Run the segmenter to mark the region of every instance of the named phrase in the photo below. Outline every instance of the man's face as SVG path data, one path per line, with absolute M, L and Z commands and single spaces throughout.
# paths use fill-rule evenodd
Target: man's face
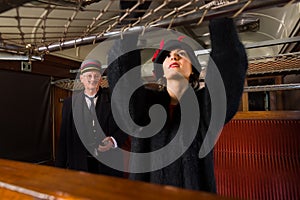
M 101 82 L 101 74 L 100 72 L 95 70 L 96 71 L 89 71 L 84 73 L 80 75 L 80 80 L 84 86 L 85 89 L 90 90 L 98 90 L 99 87 Z

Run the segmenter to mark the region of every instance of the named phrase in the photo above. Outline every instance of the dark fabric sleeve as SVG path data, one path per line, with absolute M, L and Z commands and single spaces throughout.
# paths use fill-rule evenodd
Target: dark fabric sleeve
M 138 35 L 126 35 L 123 39 L 115 41 L 112 47 L 109 52 L 108 57 L 108 63 L 107 74 L 110 87 L 111 93 L 115 92 L 116 85 L 122 76 L 127 72 L 135 67 L 140 66 L 141 62 L 140 51 L 135 48 L 137 48 L 136 44 L 137 44 Z M 138 91 L 133 94 L 130 100 L 129 105 L 122 104 L 123 98 L 127 91 L 128 91 L 128 87 L 132 86 L 132 83 L 137 82 L 141 82 L 137 84 L 142 86 L 141 81 L 140 73 L 137 73 L 135 77 L 126 78 L 124 83 L 120 85 L 121 89 L 119 93 L 111 98 L 112 105 L 117 110 L 117 114 L 120 114 L 119 118 L 122 119 L 120 123 L 118 120 L 118 125 L 126 126 L 130 132 L 127 134 L 131 134 L 135 132 L 129 124 L 128 126 L 127 120 L 131 120 L 121 116 L 128 111 L 129 111 L 131 119 L 140 126 L 144 124 L 137 122 L 138 116 L 142 116 L 143 111 L 145 110 L 145 106 L 143 106 L 145 102 L 141 99 L 145 98 L 144 91 L 141 87 Z M 148 146 L 144 143 L 146 139 L 139 139 L 134 137 L 130 137 L 130 145 L 131 151 L 136 152 L 143 152 L 148 150 Z M 145 174 L 130 174 L 128 178 L 138 180 L 146 180 Z M 134 164 L 141 163 L 137 160 L 131 158 L 130 156 L 130 167 Z M 145 117 L 139 118 L 141 119 Z M 118 145 L 120 145 L 118 141 Z
M 140 68 L 141 64 L 141 60 L 140 51 L 137 46 L 139 34 L 130 32 L 125 32 L 122 38 L 116 38 L 112 47 L 108 53 L 108 67 L 107 71 L 108 81 L 110 86 L 111 92 L 114 92 L 115 86 L 122 76 L 132 69 Z M 142 86 L 142 83 L 140 69 L 135 74 L 129 78 L 126 78 L 121 86 L 121 92 L 114 96 L 114 99 L 111 99 L 112 103 L 120 114 L 120 118 L 124 118 L 124 114 L 129 110 L 132 119 L 137 123 L 139 123 L 134 119 L 138 119 L 139 113 L 144 110 L 143 101 L 144 97 L 143 90 L 139 92 L 133 97 L 137 100 L 131 101 L 131 106 L 118 103 L 123 101 L 125 96 L 128 91 L 128 88 L 134 85 L 138 85 Z M 126 25 L 130 23 L 133 23 L 132 18 L 137 18 L 143 16 L 145 12 L 150 5 L 152 1 L 144 2 L 135 9 L 142 11 L 135 13 L 131 13 L 127 16 L 121 21 L 120 20 L 120 25 Z M 138 1 L 120 1 L 120 5 L 121 10 L 130 9 L 138 3 Z M 131 127 L 127 125 L 125 118 L 123 121 L 123 126 L 127 126 L 129 130 Z M 120 13 L 121 16 L 125 13 Z M 134 109 L 132 106 L 134 102 Z M 136 109 L 139 112 L 135 112 Z
M 123 147 L 124 144 L 128 138 L 128 135 L 125 133 L 119 128 L 114 120 L 112 115 L 108 116 L 110 117 L 109 122 L 109 128 L 110 136 L 111 136 L 116 140 L 118 147 Z
M 138 34 L 126 34 L 123 39 L 116 39 L 108 54 L 108 66 L 107 70 L 108 80 L 111 92 L 114 88 L 120 77 L 133 68 L 141 65 L 141 60 L 140 51 L 137 47 L 138 38 Z M 140 74 L 135 74 L 137 75 L 135 76 L 140 78 Z M 140 81 L 138 80 L 127 80 L 130 81 Z
M 105 136 L 109 136 L 113 137 L 116 141 L 118 146 L 122 147 L 126 140 L 128 136 L 122 131 L 116 123 L 113 117 L 111 110 L 110 93 L 110 89 L 108 88 L 102 88 L 99 90 L 99 94 L 101 94 L 100 99 L 98 99 L 97 104 L 97 117 L 102 129 L 103 129 Z M 104 138 L 103 137 L 100 141 L 101 144 L 101 142 Z
M 234 116 L 238 109 L 244 86 L 244 82 L 248 65 L 247 55 L 245 49 L 243 45 L 240 41 L 233 20 L 228 18 L 211 19 L 209 27 L 211 35 L 211 47 L 212 45 L 211 57 L 217 66 L 219 70 L 222 77 L 225 88 L 226 93 L 227 105 L 226 117 L 225 124 Z
M 67 135 L 68 129 L 70 132 L 70 127 L 68 127 L 68 117 L 70 113 L 71 99 L 66 99 L 63 104 L 62 113 L 62 121 L 60 131 L 58 146 L 58 149 L 56 154 L 55 165 L 57 167 L 66 168 L 67 166 Z
M 123 39 L 119 39 L 115 41 L 112 47 L 109 52 L 108 57 L 108 65 L 107 74 L 111 92 L 115 92 L 115 86 L 122 76 L 129 75 L 125 73 L 133 69 L 137 72 L 125 78 L 123 84 L 119 85 L 120 89 L 118 93 L 111 98 L 112 106 L 114 106 L 121 117 L 118 118 L 124 119 L 123 126 L 127 126 L 126 119 L 122 116 L 125 116 L 129 108 L 130 110 L 131 118 L 135 118 L 132 107 L 130 109 L 128 105 L 123 104 L 125 96 L 133 96 L 128 92 L 133 85 L 137 85 L 142 86 L 141 74 L 140 72 L 141 60 L 140 51 L 137 47 L 138 35 L 136 34 L 126 34 Z M 139 110 L 143 109 L 142 101 L 137 100 L 138 103 L 134 105 L 135 110 Z M 135 99 L 141 99 L 145 98 L 142 91 L 135 95 Z M 128 129 L 132 129 L 129 126 Z

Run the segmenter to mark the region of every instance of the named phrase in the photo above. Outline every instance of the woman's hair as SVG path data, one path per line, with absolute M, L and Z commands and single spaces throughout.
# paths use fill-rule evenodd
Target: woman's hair
M 187 53 L 189 57 L 192 64 L 192 72 L 189 78 L 189 81 L 192 87 L 196 90 L 198 90 L 200 86 L 199 81 L 201 66 L 195 54 L 193 49 L 187 44 L 181 41 L 177 40 L 169 40 L 165 45 L 156 51 L 152 60 L 154 63 L 154 73 L 158 83 L 164 85 L 166 85 L 166 80 L 164 76 L 163 67 L 162 69 L 162 64 L 171 51 L 176 49 L 185 50 Z

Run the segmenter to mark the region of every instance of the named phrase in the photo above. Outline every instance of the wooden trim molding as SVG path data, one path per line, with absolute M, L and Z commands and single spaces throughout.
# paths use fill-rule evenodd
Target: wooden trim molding
M 299 120 L 300 118 L 300 111 L 248 111 L 246 112 L 237 112 L 233 119 L 288 119 Z

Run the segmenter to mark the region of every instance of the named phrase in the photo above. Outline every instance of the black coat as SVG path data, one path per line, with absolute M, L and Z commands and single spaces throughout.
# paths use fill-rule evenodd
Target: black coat
M 209 86 L 194 92 L 198 103 L 190 105 L 187 112 L 191 115 L 181 128 L 180 126 L 183 114 L 180 109 L 180 104 L 174 108 L 170 108 L 170 96 L 165 88 L 161 89 L 146 85 L 138 89 L 133 95 L 130 102 L 130 112 L 132 117 L 137 124 L 143 127 L 150 123 L 149 108 L 155 104 L 159 104 L 163 106 L 167 114 L 166 122 L 161 130 L 154 136 L 147 138 L 143 138 L 131 137 L 131 152 L 144 153 L 159 151 L 166 146 L 170 147 L 169 151 L 145 159 L 138 157 L 132 156 L 131 161 L 131 169 L 135 170 L 140 169 L 140 166 L 153 166 L 162 161 L 167 161 L 174 154 L 183 149 L 184 153 L 179 158 L 162 168 L 150 172 L 142 173 L 131 173 L 130 178 L 134 180 L 138 180 L 160 184 L 176 186 L 188 189 L 201 190 L 211 192 L 216 192 L 213 159 L 213 149 L 209 149 L 205 157 L 200 158 L 199 153 L 205 137 L 212 132 L 207 133 L 212 115 L 212 100 L 209 93 Z M 215 19 L 210 22 L 210 29 L 212 49 L 211 56 L 217 67 L 224 83 L 226 93 L 225 114 L 225 120 L 221 122 L 223 126 L 234 116 L 237 111 L 243 90 L 245 76 L 248 65 L 246 52 L 243 46 L 240 42 L 232 20 L 226 19 Z M 110 86 L 114 87 L 120 76 L 134 66 L 139 66 L 139 52 L 135 50 L 115 59 L 109 66 L 108 75 Z M 110 52 L 111 59 L 116 58 L 115 53 L 121 53 L 118 51 L 128 49 L 127 44 L 134 45 L 134 36 L 128 36 L 126 42 L 126 38 L 116 43 L 114 48 Z M 207 73 L 206 80 L 213 84 L 215 78 L 209 64 Z M 187 99 L 191 98 L 190 93 L 193 89 L 189 88 L 181 99 L 183 103 Z M 190 143 L 188 137 L 192 132 L 197 133 Z M 162 116 L 152 116 L 153 123 L 160 123 L 154 119 L 160 119 Z M 137 134 L 143 135 L 143 128 Z M 217 139 L 213 135 L 212 139 Z M 180 137 L 176 138 L 179 133 Z M 196 117 L 200 116 L 200 120 Z M 173 110 L 172 115 L 170 110 Z
M 94 142 L 96 148 L 106 136 L 111 136 L 115 138 L 119 147 L 123 145 L 127 137 L 127 135 L 120 130 L 113 119 L 110 104 L 110 98 L 108 89 L 104 89 L 100 88 L 98 92 L 98 97 L 96 105 L 96 114 L 100 125 L 105 135 L 101 134 L 102 132 L 97 128 L 97 138 L 96 142 L 93 138 L 87 136 L 87 134 L 92 132 L 90 123 L 92 122 L 91 115 L 87 105 L 83 91 L 80 92 L 64 100 L 62 112 L 62 120 L 57 155 L 56 153 L 55 165 L 58 167 L 84 171 L 88 171 L 87 157 L 88 153 L 87 149 L 89 149 L 88 142 Z M 104 165 L 100 164 L 100 173 L 110 175 L 122 176 L 118 171 L 108 168 Z M 114 151 L 114 149 L 104 152 L 109 154 L 109 151 Z M 83 144 L 84 139 L 86 147 Z M 125 162 L 121 161 L 119 162 L 123 164 Z M 81 137 L 78 133 L 82 133 Z

